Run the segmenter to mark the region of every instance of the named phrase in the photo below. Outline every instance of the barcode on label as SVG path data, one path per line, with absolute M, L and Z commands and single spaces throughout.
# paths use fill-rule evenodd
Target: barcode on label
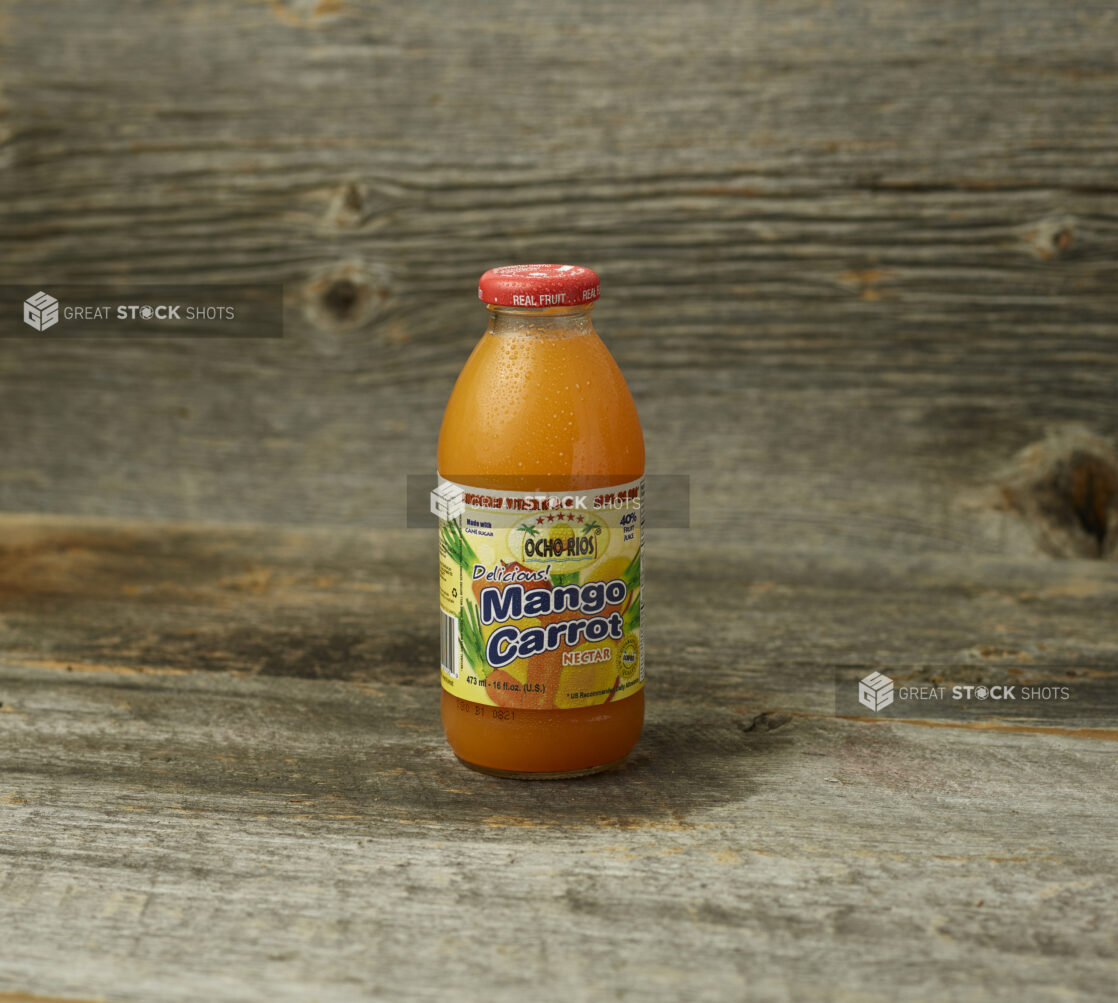
M 453 679 L 457 680 L 459 676 L 459 637 L 458 632 L 459 622 L 457 618 L 441 611 L 440 657 L 442 670 Z

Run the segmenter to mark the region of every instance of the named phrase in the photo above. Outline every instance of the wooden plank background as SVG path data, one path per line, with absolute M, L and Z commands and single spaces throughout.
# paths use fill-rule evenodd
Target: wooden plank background
M 0 0 L 0 307 L 14 320 L 25 295 L 69 283 L 283 283 L 283 339 L 127 341 L 0 337 L 0 1002 L 42 995 L 120 1000 L 587 999 L 1109 999 L 1118 980 L 1114 751 L 1118 672 L 1118 13 L 1112 3 L 974 2 L 377 2 L 373 0 Z M 474 284 L 485 267 L 525 260 L 576 260 L 603 275 L 597 324 L 630 380 L 645 426 L 650 472 L 690 476 L 692 527 L 649 535 L 649 724 L 625 770 L 579 783 L 511 784 L 462 770 L 441 739 L 435 662 L 433 533 L 404 529 L 407 476 L 431 474 L 439 419 L 454 376 L 485 323 Z M 1064 716 L 1029 707 L 902 721 L 836 715 L 834 678 L 878 669 L 900 682 L 1068 684 L 1078 700 Z
M 651 470 L 692 475 L 697 524 L 738 528 L 775 546 L 852 546 L 907 552 L 1114 554 L 1071 506 L 1069 538 L 1016 514 L 1003 483 L 1029 447 L 1070 438 L 1102 456 L 1118 436 L 1118 370 L 1113 321 L 1118 302 L 1118 83 L 1114 5 L 1056 3 L 650 4 L 605 3 L 401 4 L 296 0 L 73 4 L 54 0 L 0 3 L 0 278 L 19 289 L 76 281 L 285 282 L 288 332 L 283 342 L 62 343 L 31 339 L 0 345 L 0 508 L 95 515 L 401 526 L 404 475 L 430 472 L 439 417 L 453 378 L 485 320 L 473 294 L 476 275 L 492 264 L 537 259 L 583 261 L 604 275 L 598 324 L 629 376 L 646 425 Z M 1108 491 L 1102 519 L 1118 517 Z

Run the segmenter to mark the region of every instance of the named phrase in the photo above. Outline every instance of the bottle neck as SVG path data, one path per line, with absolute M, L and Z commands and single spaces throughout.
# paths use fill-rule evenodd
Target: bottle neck
M 518 334 L 528 334 L 539 337 L 556 336 L 567 337 L 595 333 L 591 317 L 593 303 L 583 305 L 548 308 L 524 308 L 488 305 L 490 316 L 487 333 L 498 336 Z

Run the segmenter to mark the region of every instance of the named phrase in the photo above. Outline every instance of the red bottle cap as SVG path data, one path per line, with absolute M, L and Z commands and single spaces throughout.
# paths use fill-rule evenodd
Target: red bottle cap
M 478 298 L 486 303 L 503 306 L 541 308 L 579 305 L 595 301 L 600 295 L 600 278 L 595 272 L 582 266 L 549 264 L 529 264 L 498 267 L 485 272 L 479 279 Z

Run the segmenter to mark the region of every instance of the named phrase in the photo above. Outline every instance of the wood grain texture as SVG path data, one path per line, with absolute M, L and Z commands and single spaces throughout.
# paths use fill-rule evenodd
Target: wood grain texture
M 1112 562 L 939 557 L 854 562 L 848 554 L 693 547 L 693 533 L 663 534 L 648 546 L 651 666 L 646 733 L 624 770 L 578 782 L 524 784 L 475 775 L 456 763 L 441 734 L 427 565 L 434 565 L 434 533 L 144 523 L 0 516 L 0 929 L 0 988 L 119 1000 L 406 999 L 795 998 L 1105 998 L 1118 973 L 1114 900 L 1116 650 L 1112 626 L 1118 571 Z M 1065 709 L 927 713 L 902 721 L 836 717 L 835 674 L 876 667 L 905 682 L 1065 683 L 1077 696 Z
M 32 995 L 20 992 L 16 993 L 10 993 L 0 992 L 0 1003 L 92 1003 L 92 1001 L 86 1000 L 78 1000 L 71 997 L 64 999 L 53 997 L 47 997 L 39 995 Z
M 758 999 L 1109 998 L 1118 971 L 1112 863 L 1115 847 L 1113 741 L 942 729 L 794 716 L 758 726 L 732 709 L 657 699 L 644 738 L 624 771 L 579 782 L 520 784 L 476 775 L 458 766 L 441 738 L 435 689 L 197 673 L 171 676 L 57 672 L 5 663 L 1 674 L 0 915 L 6 931 L 0 985 L 124 1000 L 585 999 Z
M 1115 888 L 1118 545 L 1118 19 L 1111 4 L 917 2 L 678 4 L 289 0 L 0 1 L 0 324 L 13 323 L 24 295 L 73 283 L 284 283 L 283 340 L 66 341 L 0 337 L 0 827 L 0 993 L 115 1000 L 596 999 L 1111 999 L 1118 976 Z M 431 532 L 403 531 L 407 475 L 430 473 L 439 418 L 455 374 L 484 324 L 473 283 L 487 266 L 528 259 L 581 261 L 601 271 L 605 294 L 595 315 L 640 404 L 652 472 L 691 475 L 693 531 L 651 533 L 647 554 L 651 667 L 647 732 L 623 771 L 574 783 L 521 785 L 472 774 L 453 761 L 438 726 Z M 836 712 L 848 681 L 877 668 L 899 683 L 1066 684 L 1076 699 L 1062 708 L 977 706 L 886 720 Z
M 877 668 L 904 684 L 948 678 L 960 683 L 1070 684 L 1078 698 L 1060 711 L 1061 724 L 1110 728 L 1118 715 L 1118 645 L 1113 622 L 1118 598 L 1118 567 L 1109 562 L 925 556 L 903 561 L 807 551 L 758 550 L 727 539 L 697 546 L 694 532 L 655 533 L 645 547 L 651 615 L 648 627 L 657 696 L 792 711 L 834 713 L 834 673 L 863 675 Z M 224 672 L 436 687 L 438 655 L 431 594 L 436 558 L 434 532 L 203 526 L 12 516 L 0 516 L 0 611 L 4 652 L 20 662 L 57 668 Z M 1044 723 L 1048 709 L 1016 705 L 1011 714 L 1018 723 Z
M 645 420 L 651 469 L 693 475 L 697 525 L 740 526 L 777 545 L 930 552 L 1113 557 L 1118 528 L 1090 555 L 1091 532 L 1052 548 L 1049 531 L 1003 503 L 1002 476 L 1030 446 L 1073 433 L 1114 448 L 1118 438 L 1115 313 L 1118 308 L 1118 152 L 1112 111 L 1118 101 L 1118 28 L 1110 5 L 1034 3 L 643 5 L 638 18 L 625 3 L 456 4 L 451 18 L 439 3 L 113 3 L 93 9 L 50 0 L 7 0 L 1 37 L 0 278 L 9 283 L 136 280 L 287 283 L 287 333 L 282 342 L 0 343 L 0 507 L 17 510 L 170 518 L 400 526 L 403 476 L 430 468 L 438 420 L 455 373 L 483 325 L 472 287 L 483 268 L 515 259 L 576 259 L 600 268 L 606 285 L 598 322 L 631 381 Z

